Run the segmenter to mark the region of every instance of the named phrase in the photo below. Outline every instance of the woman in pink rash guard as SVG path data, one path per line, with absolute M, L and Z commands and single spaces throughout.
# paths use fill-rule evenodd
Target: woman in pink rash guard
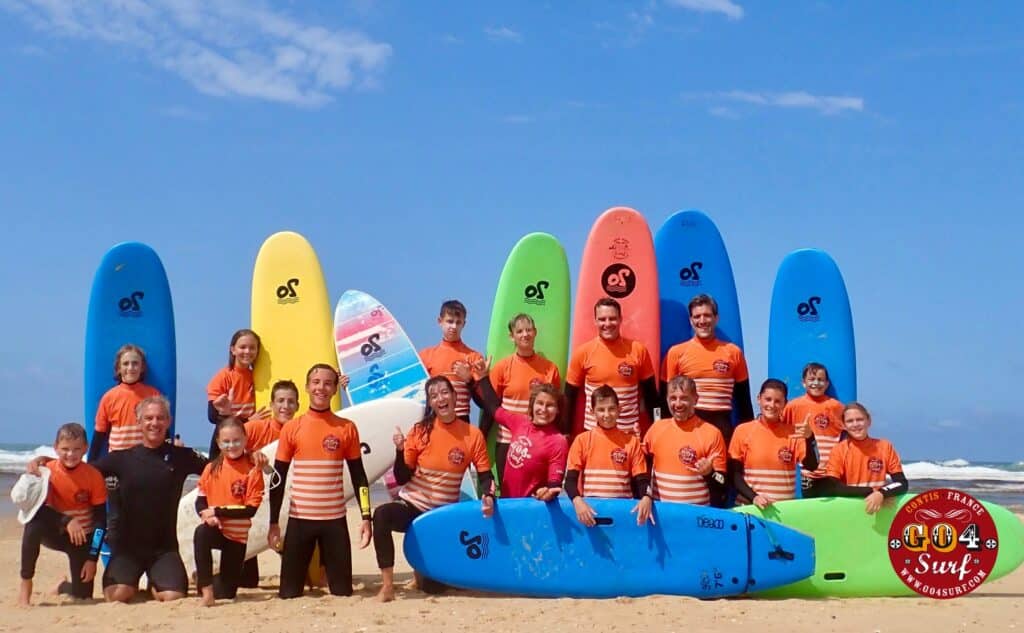
M 473 367 L 472 376 L 467 375 L 459 379 L 470 379 L 470 387 L 477 395 L 477 404 L 489 414 L 489 420 L 503 425 L 511 431 L 512 436 L 501 483 L 501 498 L 533 497 L 543 501 L 553 501 L 562 490 L 568 451 L 567 439 L 559 432 L 559 416 L 562 410 L 560 392 L 553 384 L 539 383 L 531 389 L 527 415 L 511 413 L 500 406 L 500 401 L 489 380 L 487 361 L 478 361 Z M 481 431 L 486 435 L 490 429 L 481 427 Z

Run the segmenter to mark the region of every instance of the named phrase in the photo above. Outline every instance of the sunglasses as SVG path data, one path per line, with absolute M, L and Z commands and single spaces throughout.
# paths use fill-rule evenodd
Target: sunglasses
M 218 442 L 221 449 L 229 449 L 244 446 L 244 440 L 223 440 Z

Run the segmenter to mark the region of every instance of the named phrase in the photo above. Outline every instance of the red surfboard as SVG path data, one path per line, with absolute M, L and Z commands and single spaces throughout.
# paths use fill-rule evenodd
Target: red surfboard
M 651 232 L 644 217 L 636 210 L 626 207 L 614 207 L 601 214 L 592 227 L 583 251 L 574 308 L 571 346 L 573 350 L 598 335 L 594 322 L 594 305 L 601 297 L 612 297 L 622 305 L 621 335 L 642 342 L 647 348 L 656 372 L 660 372 L 660 329 L 658 280 L 655 253 Z M 582 432 L 585 407 L 582 387 L 579 400 L 574 408 L 573 437 Z M 650 423 L 641 411 L 641 428 Z

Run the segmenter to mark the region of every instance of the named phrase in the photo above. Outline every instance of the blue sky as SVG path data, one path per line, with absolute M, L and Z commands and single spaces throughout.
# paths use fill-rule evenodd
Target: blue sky
M 717 222 L 733 258 L 752 377 L 759 383 L 766 367 L 768 307 L 776 266 L 792 249 L 814 245 L 831 252 L 846 276 L 857 328 L 860 398 L 875 412 L 875 434 L 892 438 L 905 457 L 1020 460 L 1024 421 L 1015 395 L 1024 374 L 1020 250 L 1024 113 L 1022 8 L 1012 4 L 674 1 L 533 3 L 264 2 L 0 0 L 0 205 L 6 236 L 0 280 L 7 292 L 0 329 L 8 334 L 0 367 L 0 432 L 6 442 L 49 442 L 56 424 L 80 417 L 84 320 L 92 274 L 106 248 L 121 240 L 145 240 L 164 258 L 175 300 L 179 347 L 178 426 L 189 443 L 207 444 L 204 385 L 221 364 L 230 332 L 248 324 L 250 270 L 262 239 L 286 228 L 305 234 L 319 253 L 333 301 L 348 287 L 364 289 L 388 304 L 420 347 L 436 342 L 436 308 L 443 298 L 459 296 L 471 309 L 465 340 L 482 349 L 495 283 L 508 250 L 525 232 L 547 230 L 563 240 L 575 275 L 588 227 L 603 209 L 623 203 L 644 212 L 654 231 L 673 211 L 700 208 Z

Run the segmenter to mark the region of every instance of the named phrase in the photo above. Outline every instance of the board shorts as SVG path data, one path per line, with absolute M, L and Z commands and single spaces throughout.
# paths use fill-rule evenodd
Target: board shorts
M 104 588 L 113 585 L 125 585 L 137 587 L 143 573 L 147 574 L 149 586 L 159 592 L 174 591 L 187 594 L 189 581 L 183 562 L 177 550 L 152 553 L 127 551 L 121 550 L 112 555 L 104 571 L 102 583 Z

